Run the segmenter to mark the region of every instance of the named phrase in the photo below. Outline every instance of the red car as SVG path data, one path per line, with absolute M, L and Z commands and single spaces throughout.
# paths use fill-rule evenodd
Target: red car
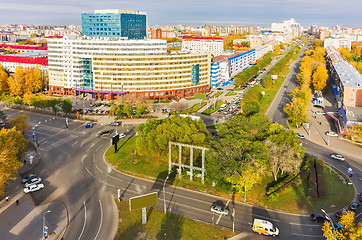
M 103 113 L 105 114 L 109 114 L 109 111 L 108 110 Z

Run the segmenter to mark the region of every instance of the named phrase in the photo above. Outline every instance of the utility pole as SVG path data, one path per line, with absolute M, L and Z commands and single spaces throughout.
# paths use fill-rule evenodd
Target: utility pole
M 169 171 L 167 176 L 164 182 L 163 186 L 164 200 L 164 213 L 168 212 L 167 211 L 166 207 L 165 192 L 165 187 L 166 181 L 167 181 L 169 177 L 170 171 Z

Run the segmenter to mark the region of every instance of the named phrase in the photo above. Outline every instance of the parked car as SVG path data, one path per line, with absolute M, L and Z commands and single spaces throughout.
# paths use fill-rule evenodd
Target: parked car
M 325 112 L 321 111 L 316 111 L 315 114 L 321 115 L 325 115 Z
M 43 184 L 32 184 L 28 186 L 29 187 L 24 188 L 24 192 L 27 193 L 33 192 L 41 189 L 45 187 L 44 186 Z
M 113 121 L 115 122 L 111 122 L 110 125 L 113 126 L 117 126 L 121 125 L 121 122 L 117 121 Z
M 338 137 L 338 134 L 334 132 L 330 131 L 328 131 L 324 133 L 328 136 L 337 137 Z
M 344 161 L 346 159 L 344 157 L 338 154 L 331 154 L 331 158 L 341 161 Z
M 107 110 L 103 113 L 105 114 L 109 114 L 109 111 Z
M 306 137 L 302 134 L 298 133 L 296 133 L 296 136 L 301 139 L 304 139 Z
M 93 124 L 91 123 L 87 123 L 85 126 L 85 128 L 93 128 Z
M 219 214 L 228 215 L 229 211 L 229 208 L 226 206 L 220 205 L 215 203 L 213 204 L 212 204 L 211 208 L 211 212 L 217 213 Z
M 356 211 L 358 209 L 359 205 L 358 203 L 354 202 L 350 204 L 349 209 L 353 211 Z
M 328 221 L 328 219 L 323 215 L 319 213 L 315 213 L 310 215 L 310 220 L 311 220 L 315 222 L 321 222 Z
M 25 177 L 20 181 L 24 184 L 30 180 L 37 177 L 36 174 L 29 174 L 29 175 Z
M 41 178 L 36 177 L 34 178 L 33 178 L 29 180 L 25 183 L 25 187 L 29 187 L 28 186 L 33 184 L 37 184 L 41 182 Z
M 120 133 L 119 136 L 119 138 L 123 138 L 127 136 L 126 135 L 125 133 Z
M 101 131 L 96 135 L 99 137 L 109 135 L 111 132 L 108 130 L 104 130 L 106 131 Z
M 338 211 L 335 213 L 335 215 L 337 218 L 341 218 L 343 213 L 344 210 L 345 212 L 345 209 L 342 209 Z
M 217 90 L 223 90 L 223 88 L 217 88 Z
M 362 202 L 362 191 L 359 195 L 359 201 Z

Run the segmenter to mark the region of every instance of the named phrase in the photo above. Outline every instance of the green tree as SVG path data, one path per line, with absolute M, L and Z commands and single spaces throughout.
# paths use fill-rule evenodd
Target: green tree
M 249 116 L 260 112 L 260 110 L 261 106 L 259 102 L 255 101 L 249 101 L 251 102 L 246 102 L 243 106 L 243 111 L 244 115 L 248 117 Z
M 308 119 L 308 114 L 307 116 L 308 110 L 307 106 L 305 102 L 299 98 L 296 98 L 296 97 L 292 99 L 292 102 L 286 104 L 286 105 L 284 108 L 284 112 L 288 115 L 288 119 L 290 123 L 291 123 L 297 127 L 301 126 L 301 124 L 306 122 Z
M 60 102 L 62 111 L 67 115 L 70 113 L 71 113 L 72 107 L 72 101 L 66 98 L 67 99 L 64 99 Z
M 312 42 L 314 46 L 321 46 L 322 48 L 323 44 L 323 41 L 319 39 L 316 38 L 315 40 L 314 38 Z
M 56 98 L 51 98 L 49 99 L 48 99 L 47 103 L 48 105 L 52 110 L 55 116 L 56 114 L 57 116 L 57 112 L 59 111 L 59 106 L 61 102 L 62 101 Z

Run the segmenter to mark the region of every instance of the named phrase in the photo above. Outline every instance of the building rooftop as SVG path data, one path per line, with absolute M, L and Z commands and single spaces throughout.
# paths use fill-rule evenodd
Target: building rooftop
M 3 56 L 7 56 L 24 57 L 29 57 L 33 58 L 46 57 L 48 56 L 48 51 L 41 51 L 37 52 L 27 52 L 12 54 L 7 54 Z
M 22 46 L 14 45 L 0 44 L 0 48 L 4 48 L 5 49 L 9 48 L 14 49 L 20 49 L 35 50 L 47 50 L 47 47 L 43 47 L 29 46 Z
M 28 57 L 19 57 L 13 56 L 3 55 L 1 56 L 0 57 L 0 62 L 12 62 L 16 63 L 33 64 L 37 64 L 45 66 L 48 66 L 48 57 L 40 57 L 36 58 Z
M 181 39 L 190 40 L 218 40 L 223 41 L 223 38 L 219 37 L 196 37 L 186 36 Z
M 350 64 L 345 61 L 341 61 L 336 63 L 332 63 L 344 87 L 357 88 L 361 88 L 362 90 L 362 75 Z

